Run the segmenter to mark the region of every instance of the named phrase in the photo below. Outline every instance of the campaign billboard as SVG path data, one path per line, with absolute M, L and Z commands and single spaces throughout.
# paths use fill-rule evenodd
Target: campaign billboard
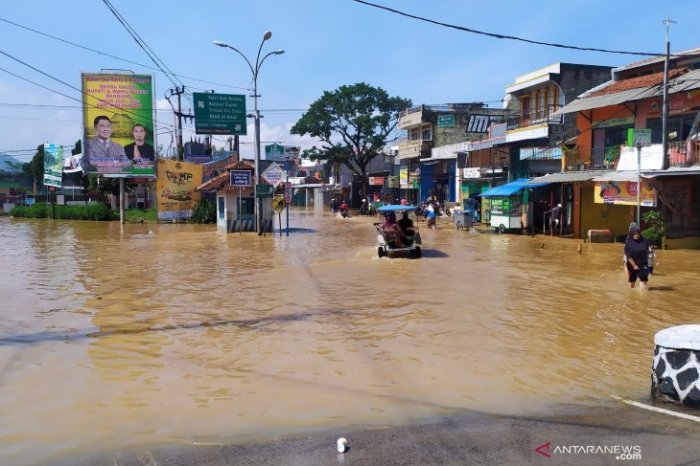
M 156 185 L 158 220 L 169 220 L 186 219 L 191 217 L 192 211 L 201 198 L 201 193 L 195 189 L 202 183 L 203 171 L 203 165 L 187 162 L 158 158 L 158 174 Z
M 151 75 L 141 75 L 106 73 L 82 73 L 84 135 L 82 164 L 86 173 L 113 174 L 147 176 L 155 176 L 155 147 L 153 107 L 153 81 Z

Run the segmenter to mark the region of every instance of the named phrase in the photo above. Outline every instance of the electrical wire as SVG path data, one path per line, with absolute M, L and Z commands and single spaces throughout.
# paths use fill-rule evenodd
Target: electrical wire
M 352 0 L 352 1 L 372 7 L 387 11 L 395 14 L 444 27 L 474 34 L 481 35 L 498 39 L 503 39 L 523 42 L 531 44 L 567 49 L 615 54 L 657 57 L 663 56 L 666 54 L 657 53 L 626 51 L 576 46 L 550 42 L 538 41 L 515 36 L 488 32 L 451 24 L 442 22 L 411 14 L 363 0 Z
M 4 51 L 0 50 L 0 54 L 1 54 L 35 71 L 74 90 L 78 91 L 85 96 L 89 96 L 86 92 L 30 64 Z M 50 91 L 56 93 L 65 97 L 82 103 L 82 100 L 72 97 L 49 88 L 2 68 L 0 70 L 31 83 Z M 95 96 L 91 96 L 100 102 L 107 104 L 119 110 L 133 115 L 137 115 L 134 111 L 122 108 Z
M 108 8 L 119 22 L 131 36 L 137 44 L 148 56 L 161 71 L 171 82 L 175 86 L 179 84 L 184 86 L 184 83 L 176 76 L 174 74 L 131 26 L 128 22 L 111 3 L 109 0 L 103 0 L 103 2 Z
M 161 71 L 158 68 L 138 62 L 97 50 L 59 37 L 31 28 L 17 23 L 4 18 L 0 17 L 0 21 L 7 23 L 14 26 L 55 40 L 104 56 L 152 70 L 157 71 Z M 200 82 L 228 88 L 244 90 L 248 91 L 251 88 L 229 85 L 210 81 L 178 73 L 173 73 L 178 77 Z

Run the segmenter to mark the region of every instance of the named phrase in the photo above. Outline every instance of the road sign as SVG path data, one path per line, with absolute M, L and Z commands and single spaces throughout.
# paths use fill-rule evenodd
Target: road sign
M 279 213 L 283 211 L 286 207 L 286 203 L 284 195 L 280 194 L 279 194 L 275 196 L 274 197 L 271 204 L 272 204 L 273 211 L 274 210 Z
M 246 135 L 246 114 L 245 95 L 202 93 L 193 93 L 196 134 L 242 135 Z
M 285 191 L 284 196 L 285 194 L 285 200 L 287 204 L 291 204 L 292 198 L 292 183 L 290 182 L 285 182 Z
M 647 147 L 651 145 L 651 129 L 628 129 L 628 145 L 639 147 Z
M 272 163 L 267 169 L 262 172 L 262 177 L 275 187 L 284 180 L 286 176 L 286 172 L 280 167 L 276 163 Z
M 256 193 L 256 197 L 261 198 L 272 197 L 273 195 L 273 187 L 272 185 L 262 184 L 257 184 L 255 189 Z
M 250 170 L 230 170 L 230 185 L 233 186 L 244 187 L 248 187 L 252 185 L 252 174 Z

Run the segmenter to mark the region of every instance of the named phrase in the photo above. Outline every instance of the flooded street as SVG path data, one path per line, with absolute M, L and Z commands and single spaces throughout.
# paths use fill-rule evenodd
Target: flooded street
M 229 443 L 317 430 L 408 423 L 466 410 L 519 415 L 540 415 L 610 402 L 610 393 L 638 400 L 648 400 L 654 334 L 667 326 L 697 322 L 700 294 L 697 282 L 698 251 L 660 251 L 650 291 L 629 290 L 623 270 L 621 244 L 583 244 L 582 255 L 576 252 L 580 241 L 555 238 L 466 233 L 446 223 L 428 231 L 420 221 L 425 256 L 420 260 L 378 259 L 372 218 L 333 219 L 328 212 L 292 211 L 290 237 L 218 234 L 214 226 L 134 224 L 79 222 L 0 218 L 0 252 L 3 274 L 0 293 L 0 464 L 46 464 L 80 455 L 150 444 Z

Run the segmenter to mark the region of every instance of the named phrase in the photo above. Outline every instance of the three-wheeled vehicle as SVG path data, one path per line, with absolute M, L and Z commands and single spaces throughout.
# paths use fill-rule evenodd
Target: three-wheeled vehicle
M 418 228 L 414 219 L 412 219 L 413 225 L 409 231 L 404 231 L 404 235 L 400 238 L 396 237 L 399 233 L 390 229 L 384 228 L 384 223 L 373 223 L 377 232 L 378 252 L 378 257 L 401 258 L 420 258 L 422 254 L 420 246 L 422 244 Z M 378 212 L 385 217 L 391 215 L 395 216 L 398 214 L 408 213 L 409 218 L 413 217 L 416 209 L 414 205 L 386 205 L 378 208 Z M 399 246 L 399 238 L 402 246 Z

